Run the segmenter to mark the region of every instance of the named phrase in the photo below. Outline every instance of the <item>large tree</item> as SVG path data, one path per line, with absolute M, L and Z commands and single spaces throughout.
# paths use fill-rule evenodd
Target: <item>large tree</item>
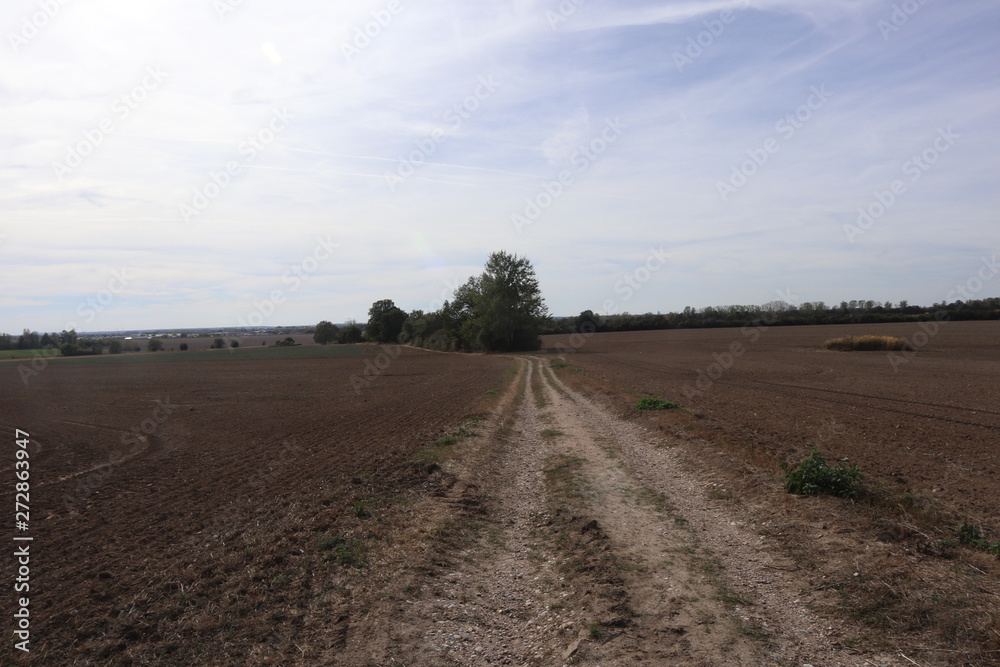
M 517 350 L 538 349 L 540 342 L 539 333 L 549 317 L 533 267 L 528 259 L 502 251 L 491 253 L 487 261 L 484 272 L 477 281 L 468 283 L 464 287 L 473 293 L 473 320 L 477 334 L 476 341 L 478 345 L 490 350 Z
M 325 345 L 332 342 L 337 342 L 339 334 L 339 328 L 330 322 L 325 320 L 320 322 L 316 325 L 315 332 L 313 337 L 315 343 Z
M 395 306 L 393 300 L 385 299 L 374 303 L 369 311 L 369 319 L 365 329 L 365 334 L 369 339 L 380 343 L 397 342 L 407 317 L 406 312 Z

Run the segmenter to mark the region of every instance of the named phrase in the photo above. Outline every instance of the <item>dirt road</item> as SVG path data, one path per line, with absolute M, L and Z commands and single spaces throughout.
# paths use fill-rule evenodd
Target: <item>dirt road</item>
M 345 664 L 524 665 L 909 665 L 902 655 L 879 655 L 848 647 L 855 630 L 809 610 L 817 593 L 768 541 L 765 517 L 731 514 L 732 510 L 712 500 L 717 485 L 662 437 L 617 417 L 562 383 L 544 360 L 523 357 L 521 371 L 495 419 L 481 425 L 480 435 L 441 470 L 441 490 L 413 511 L 427 525 L 410 529 L 426 536 L 401 565 L 365 618 L 353 623 L 339 659 Z

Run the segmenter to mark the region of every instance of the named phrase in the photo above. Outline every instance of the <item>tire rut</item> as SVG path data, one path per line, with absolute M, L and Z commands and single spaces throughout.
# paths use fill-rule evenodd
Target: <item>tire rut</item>
M 795 577 L 793 564 L 774 554 L 758 531 L 709 502 L 704 481 L 685 469 L 677 454 L 637 425 L 618 418 L 558 380 L 545 360 L 521 357 L 521 375 L 481 444 L 443 465 L 450 482 L 440 495 L 425 499 L 416 531 L 428 535 L 405 565 L 384 574 L 394 592 L 376 603 L 359 599 L 351 606 L 370 604 L 363 619 L 354 612 L 344 651 L 338 652 L 337 664 L 479 665 L 790 665 L 895 667 L 893 658 L 848 649 L 839 643 L 842 629 L 807 609 L 808 585 Z
M 768 544 L 755 525 L 710 501 L 711 480 L 698 479 L 668 444 L 633 423 L 616 418 L 600 406 L 565 385 L 548 367 L 542 373 L 556 420 L 567 433 L 564 446 L 591 459 L 588 471 L 597 496 L 594 504 L 620 558 L 634 565 L 626 587 L 636 615 L 634 636 L 635 652 L 650 664 L 809 664 L 827 667 L 874 665 L 882 667 L 906 664 L 891 656 L 846 648 L 839 640 L 852 630 L 812 612 L 805 603 L 812 597 L 812 586 L 795 576 L 796 567 Z M 662 645 L 670 632 L 684 635 L 688 660 L 678 660 L 678 649 Z M 714 616 L 716 628 L 704 633 L 704 619 Z M 663 558 L 679 551 L 689 558 Z M 643 664 L 634 659 L 627 664 Z

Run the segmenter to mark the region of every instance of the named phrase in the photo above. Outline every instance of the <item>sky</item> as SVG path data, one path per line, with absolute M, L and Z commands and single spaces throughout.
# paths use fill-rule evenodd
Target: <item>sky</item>
M 995 259 L 1000 241 L 1000 124 L 1000 6 L 993 0 L 745 0 L 707 1 L 587 0 L 268 2 L 261 0 L 6 0 L 0 21 L 0 311 L 0 331 L 96 331 L 193 327 L 278 326 L 366 318 L 373 301 L 389 298 L 404 310 L 435 310 L 497 250 L 528 257 L 552 314 L 666 312 L 717 305 L 867 299 L 927 305 L 954 300 L 957 285 L 976 298 L 1000 295 Z

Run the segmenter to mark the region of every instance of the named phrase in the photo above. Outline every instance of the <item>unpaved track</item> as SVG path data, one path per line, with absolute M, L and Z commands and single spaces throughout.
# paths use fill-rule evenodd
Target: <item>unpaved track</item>
M 813 665 L 817 667 L 910 664 L 895 656 L 857 652 L 839 643 L 851 630 L 808 610 L 809 587 L 766 541 L 750 518 L 732 516 L 709 496 L 712 481 L 697 478 L 669 445 L 634 424 L 623 421 L 562 383 L 543 360 L 523 357 L 521 377 L 508 400 L 507 420 L 502 414 L 474 455 L 458 458 L 445 466 L 455 482 L 439 502 L 452 509 L 449 525 L 465 522 L 479 526 L 456 550 L 410 565 L 417 571 L 401 600 L 381 605 L 351 630 L 343 664 L 524 665 Z

